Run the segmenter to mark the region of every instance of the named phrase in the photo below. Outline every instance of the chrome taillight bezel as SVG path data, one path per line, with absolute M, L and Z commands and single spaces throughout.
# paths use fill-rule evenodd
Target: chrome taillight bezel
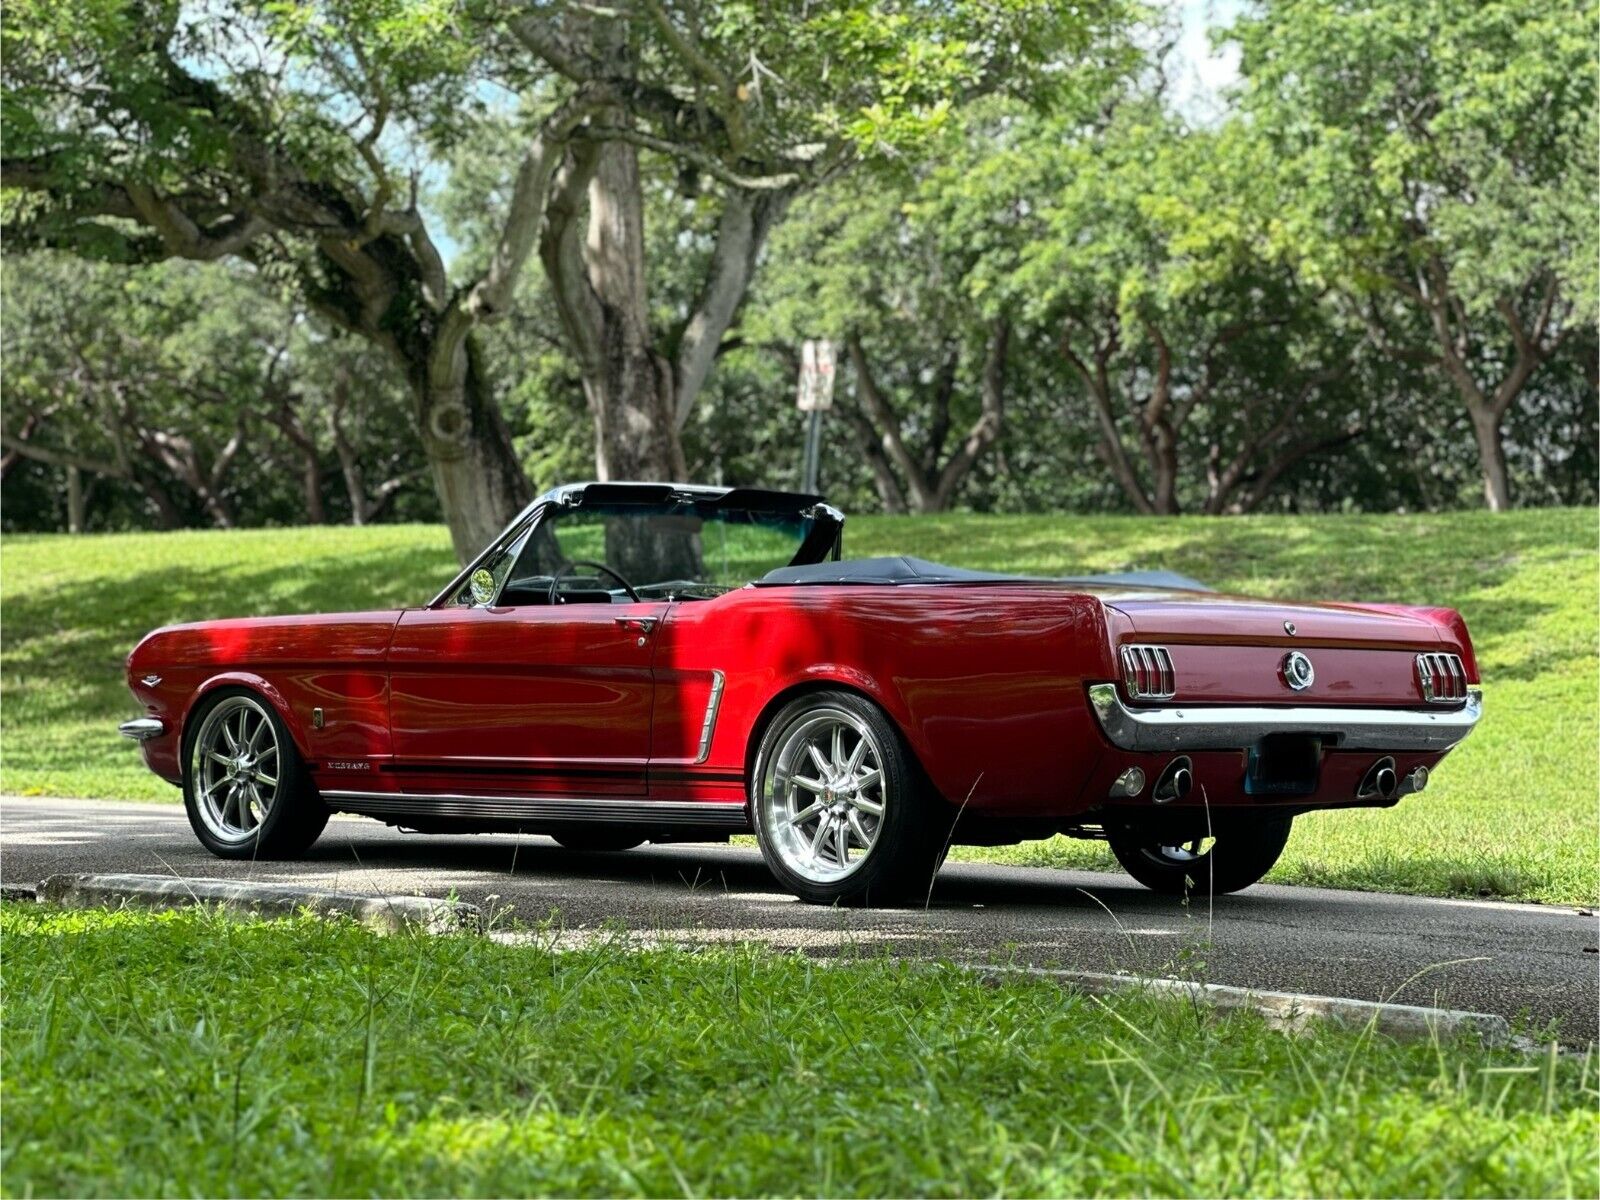
M 1175 670 L 1170 653 L 1166 647 L 1150 644 L 1130 644 L 1121 646 L 1121 657 L 1124 687 L 1130 700 L 1161 700 L 1173 698 L 1177 692 Z
M 1416 655 L 1415 666 L 1419 690 L 1424 701 L 1435 704 L 1461 704 L 1467 699 L 1469 685 L 1461 656 L 1452 653 L 1430 652 Z

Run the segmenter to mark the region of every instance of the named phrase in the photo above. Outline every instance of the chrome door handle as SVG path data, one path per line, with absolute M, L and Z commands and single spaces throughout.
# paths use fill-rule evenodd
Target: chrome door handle
M 659 620 L 655 617 L 618 617 L 614 619 L 618 625 L 624 629 L 635 630 L 647 635 L 652 632 Z

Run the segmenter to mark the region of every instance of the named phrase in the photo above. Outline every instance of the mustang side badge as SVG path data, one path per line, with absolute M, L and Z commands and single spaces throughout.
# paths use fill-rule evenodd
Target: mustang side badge
M 1301 691 L 1311 686 L 1315 678 L 1313 665 L 1306 655 L 1298 651 L 1294 651 L 1286 655 L 1281 666 L 1282 674 L 1285 682 L 1292 690 Z

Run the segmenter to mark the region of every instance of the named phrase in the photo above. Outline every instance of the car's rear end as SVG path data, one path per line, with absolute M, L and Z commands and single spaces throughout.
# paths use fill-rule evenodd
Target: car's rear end
M 1477 724 L 1483 701 L 1477 665 L 1464 623 L 1454 610 L 1365 606 L 1281 604 L 1192 592 L 1130 591 L 1104 595 L 1112 678 L 1088 684 L 1088 698 L 1105 750 L 1084 797 L 1114 843 L 1175 849 L 1255 829 L 1287 830 L 1287 819 L 1313 809 L 1388 806 L 1425 789 L 1434 766 Z M 1178 865 L 1196 857 L 1177 852 L 1166 857 Z

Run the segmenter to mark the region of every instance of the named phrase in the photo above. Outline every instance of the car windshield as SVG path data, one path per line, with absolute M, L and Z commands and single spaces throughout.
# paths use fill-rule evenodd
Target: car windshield
M 584 504 L 574 508 L 552 507 L 527 531 L 512 538 L 479 565 L 492 574 L 501 605 L 586 602 L 603 603 L 626 598 L 623 580 L 642 598 L 705 599 L 736 588 L 795 561 L 813 532 L 815 519 L 792 510 L 726 507 L 713 502 L 688 499 L 664 504 Z M 464 586 L 455 602 L 471 603 L 469 591 Z

